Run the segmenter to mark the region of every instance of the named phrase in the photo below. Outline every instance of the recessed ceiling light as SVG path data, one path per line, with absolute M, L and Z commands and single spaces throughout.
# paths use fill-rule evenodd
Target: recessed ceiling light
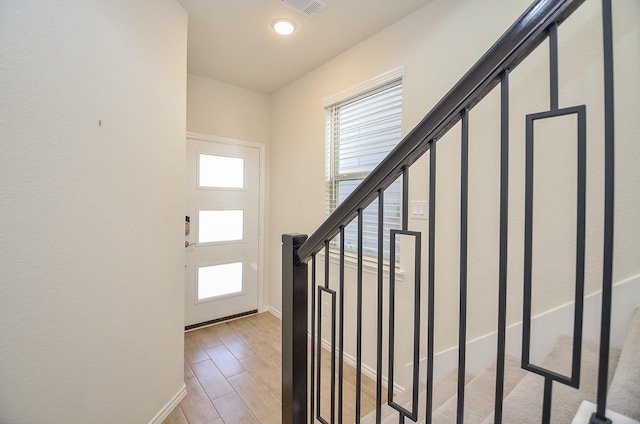
M 296 24 L 292 20 L 284 18 L 280 18 L 273 21 L 271 25 L 276 32 L 282 35 L 288 35 L 294 32 L 296 28 Z

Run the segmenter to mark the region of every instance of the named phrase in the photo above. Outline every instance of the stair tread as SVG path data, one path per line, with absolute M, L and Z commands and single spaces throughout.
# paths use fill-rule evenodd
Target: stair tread
M 640 308 L 636 309 L 625 341 L 608 395 L 608 403 L 607 408 L 622 414 L 630 418 L 640 421 Z
M 434 411 L 451 397 L 455 395 L 457 388 L 457 370 L 452 370 L 444 377 L 439 381 L 434 384 L 432 403 Z M 397 411 L 385 403 L 382 407 L 381 416 L 381 423 L 386 424 L 397 423 Z M 407 409 L 411 407 L 411 396 L 412 394 L 410 390 L 406 390 L 393 398 L 395 403 Z M 426 397 L 426 386 L 421 383 L 419 394 L 418 404 L 420 405 L 419 410 L 419 419 L 424 420 Z M 375 424 L 375 411 L 362 418 L 361 424 Z M 471 381 L 475 377 L 467 372 L 466 378 L 466 382 Z
M 599 348 L 597 343 L 584 340 L 582 351 L 582 366 L 579 390 L 557 383 L 553 383 L 553 397 L 551 422 L 558 423 L 571 422 L 581 402 L 586 399 L 593 401 L 596 395 L 597 387 L 597 368 L 599 353 Z M 529 372 L 516 387 L 505 398 L 503 409 L 503 422 L 510 423 L 539 423 L 541 419 L 543 396 L 544 377 Z M 568 336 L 560 336 L 540 364 L 545 368 L 553 370 L 567 369 L 571 359 L 572 338 Z M 620 353 L 619 349 L 611 349 L 610 356 L 610 369 L 609 382 L 611 381 Z M 483 424 L 493 423 L 493 416 L 488 416 L 483 422 Z
M 608 408 L 636 420 L 640 420 L 640 387 L 637 383 L 640 379 L 640 307 L 635 313 L 623 350 L 612 348 L 610 352 Z M 505 363 L 505 396 L 502 421 L 506 423 L 540 423 L 542 411 L 544 378 L 521 369 L 518 358 L 507 357 Z M 554 382 L 551 422 L 558 423 L 571 422 L 582 400 L 594 402 L 597 394 L 597 382 L 599 351 L 598 343 L 591 341 L 583 341 L 581 366 L 580 389 L 576 389 Z M 476 423 L 489 424 L 494 423 L 495 363 L 476 377 L 468 377 L 465 392 L 465 413 L 464 422 L 470 424 Z M 453 370 L 434 386 L 433 409 L 433 424 L 456 423 L 457 395 L 457 370 Z M 539 365 L 564 375 L 569 374 L 573 341 L 570 336 L 560 336 Z M 397 411 L 385 404 L 382 410 L 382 424 L 396 424 L 398 419 Z M 395 402 L 408 409 L 411 401 L 409 390 L 393 398 Z M 422 386 L 419 395 L 420 414 L 418 424 L 424 423 L 425 390 Z M 375 424 L 375 412 L 363 418 L 361 424 Z
M 492 413 L 495 403 L 495 393 L 496 363 L 481 373 L 466 385 L 465 392 L 465 397 L 464 422 L 470 424 L 482 422 L 488 415 Z M 520 363 L 518 359 L 513 357 L 507 356 L 505 360 L 505 369 L 504 392 L 506 394 L 510 392 L 524 377 L 526 372 L 520 368 Z M 437 424 L 456 423 L 457 407 L 457 395 L 451 398 L 435 411 L 433 417 L 433 422 Z

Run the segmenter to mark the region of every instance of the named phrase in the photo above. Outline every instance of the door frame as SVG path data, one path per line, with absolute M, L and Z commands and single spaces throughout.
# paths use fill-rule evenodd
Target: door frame
M 264 263 L 265 241 L 264 237 L 265 231 L 265 161 L 265 145 L 261 143 L 221 137 L 191 132 L 186 132 L 186 140 L 200 141 L 254 148 L 259 150 L 259 181 L 258 218 L 258 291 L 257 307 L 259 312 L 264 311 L 264 297 L 263 293 L 264 273 Z

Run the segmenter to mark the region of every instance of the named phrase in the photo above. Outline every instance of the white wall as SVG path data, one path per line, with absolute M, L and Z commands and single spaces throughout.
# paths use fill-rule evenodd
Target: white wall
M 272 216 L 271 221 L 271 305 L 280 309 L 280 234 L 291 232 L 310 234 L 324 219 L 324 172 L 325 126 L 324 100 L 396 67 L 406 65 L 408 74 L 404 81 L 403 120 L 404 133 L 408 132 L 528 6 L 531 1 L 467 0 L 454 2 L 437 0 L 320 67 L 272 96 L 271 187 Z M 497 305 L 499 186 L 499 103 L 495 92 L 471 112 L 470 203 L 473 213 L 470 217 L 469 277 L 470 289 L 469 339 L 495 331 Z M 640 110 L 639 59 L 640 31 L 640 5 L 634 0 L 615 1 L 617 177 L 616 195 L 615 282 L 639 274 L 640 226 L 633 217 L 640 208 L 638 163 L 640 158 L 637 136 L 640 125 L 633 116 Z M 599 1 L 588 0 L 572 21 L 560 27 L 561 52 L 570 44 L 573 52 L 561 53 L 561 107 L 587 103 L 588 117 L 587 292 L 593 292 L 601 285 L 602 217 L 602 73 Z M 511 75 L 511 147 L 510 199 L 509 324 L 521 320 L 524 162 L 523 138 L 525 114 L 548 110 L 547 55 L 544 47 Z M 457 320 L 459 265 L 459 128 L 439 143 L 437 258 L 436 352 L 457 344 Z M 535 298 L 534 313 L 539 313 L 571 300 L 572 270 L 564 273 L 549 265 L 558 259 L 564 265 L 572 263 L 574 212 L 563 217 L 551 220 L 553 227 L 538 226 L 553 237 L 551 245 L 536 249 L 536 282 L 547 290 Z M 412 168 L 411 199 L 427 199 L 428 160 L 426 156 Z M 365 279 L 365 315 L 374 310 L 374 275 Z M 401 284 L 398 297 L 399 310 L 411 311 L 411 291 L 407 284 Z M 539 199 L 537 213 L 560 209 L 555 198 Z M 412 220 L 409 228 L 423 231 L 423 241 L 427 238 L 426 223 Z M 559 179 L 556 167 L 543 164 L 537 175 L 547 172 Z M 365 334 L 373 335 L 375 319 L 365 317 Z M 365 363 L 372 365 L 369 355 L 376 343 L 365 343 Z M 345 340 L 350 354 L 354 354 L 351 328 Z M 406 354 L 397 360 L 401 366 L 411 359 Z M 410 341 L 409 335 L 400 332 L 400 342 Z M 398 328 L 406 328 L 408 317 L 403 317 Z M 346 322 L 353 322 L 352 305 Z M 426 282 L 426 259 L 422 277 Z M 428 251 L 423 242 L 423 259 Z
M 187 130 L 192 132 L 261 143 L 268 144 L 270 137 L 270 100 L 268 95 L 228 84 L 193 74 L 188 74 L 187 95 Z
M 184 167 L 187 15 L 175 0 L 100 0 L 88 2 L 6 0 L 0 6 L 0 215 L 0 423 L 148 423 L 183 388 L 183 305 L 184 255 L 183 251 Z

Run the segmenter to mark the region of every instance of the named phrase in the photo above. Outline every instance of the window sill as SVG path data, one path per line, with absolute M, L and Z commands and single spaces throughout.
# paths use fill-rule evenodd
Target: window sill
M 363 273 L 374 276 L 378 276 L 378 262 L 364 257 L 362 265 Z M 346 253 L 344 259 L 345 265 L 345 269 L 356 271 L 357 269 L 357 259 L 355 255 Z M 337 251 L 330 249 L 329 258 L 330 264 L 340 266 L 340 256 Z M 405 275 L 405 271 L 398 266 L 395 266 L 395 279 L 396 283 L 403 282 Z M 383 263 L 383 278 L 389 280 L 390 267 L 388 263 Z M 317 254 L 318 257 L 324 257 L 324 252 L 322 252 Z

